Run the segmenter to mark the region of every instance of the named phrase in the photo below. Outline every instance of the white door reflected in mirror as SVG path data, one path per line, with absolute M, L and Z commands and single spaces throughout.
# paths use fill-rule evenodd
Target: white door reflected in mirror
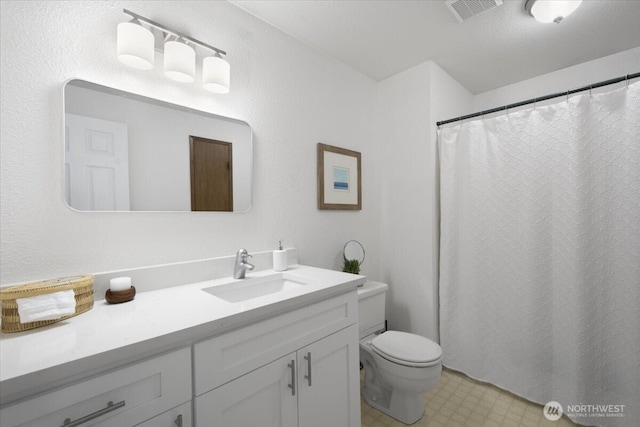
M 114 122 L 71 114 L 65 114 L 65 178 L 66 200 L 69 206 L 75 209 L 85 211 L 126 211 L 130 209 L 129 195 L 128 146 L 127 125 L 122 123 Z

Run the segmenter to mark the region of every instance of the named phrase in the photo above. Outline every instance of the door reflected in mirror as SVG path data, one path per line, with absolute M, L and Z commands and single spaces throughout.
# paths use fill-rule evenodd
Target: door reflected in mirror
M 81 80 L 71 80 L 64 86 L 65 162 L 65 200 L 68 206 L 78 211 L 197 211 L 246 212 L 251 208 L 252 144 L 252 130 L 245 122 L 208 113 L 117 90 Z
M 231 211 L 233 206 L 233 176 L 232 143 L 198 137 L 190 135 L 190 153 L 191 165 L 190 169 L 191 179 L 191 211 Z

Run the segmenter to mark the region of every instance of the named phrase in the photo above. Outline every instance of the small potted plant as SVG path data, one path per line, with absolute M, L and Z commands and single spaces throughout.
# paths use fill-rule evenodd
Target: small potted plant
M 343 262 L 344 260 L 342 271 L 347 273 L 358 274 L 360 273 L 361 265 L 363 264 L 365 256 L 365 252 L 364 248 L 360 242 L 356 240 L 349 240 L 345 245 L 343 249 Z
M 348 259 L 344 258 L 344 262 L 342 271 L 345 272 L 355 274 L 359 274 L 360 270 L 360 261 L 356 259 Z

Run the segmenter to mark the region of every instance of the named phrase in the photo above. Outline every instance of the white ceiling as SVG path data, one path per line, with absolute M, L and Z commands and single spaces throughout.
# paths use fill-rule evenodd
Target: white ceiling
M 257 1 L 229 0 L 234 4 L 299 40 L 379 81 L 428 60 L 433 60 L 470 91 L 478 93 L 628 49 L 640 46 L 640 0 L 585 0 L 575 13 L 558 24 L 541 24 L 524 11 L 525 0 L 503 0 L 505 4 L 460 24 L 447 8 L 444 0 L 390 1 L 386 0 L 280 1 L 263 0 Z M 628 70 L 631 74 L 640 70 Z

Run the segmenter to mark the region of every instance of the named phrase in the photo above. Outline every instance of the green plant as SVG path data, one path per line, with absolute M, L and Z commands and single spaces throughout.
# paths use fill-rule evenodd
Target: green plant
M 349 260 L 345 258 L 342 271 L 345 272 L 355 274 L 359 274 L 360 270 L 360 261 L 355 259 L 351 259 Z

